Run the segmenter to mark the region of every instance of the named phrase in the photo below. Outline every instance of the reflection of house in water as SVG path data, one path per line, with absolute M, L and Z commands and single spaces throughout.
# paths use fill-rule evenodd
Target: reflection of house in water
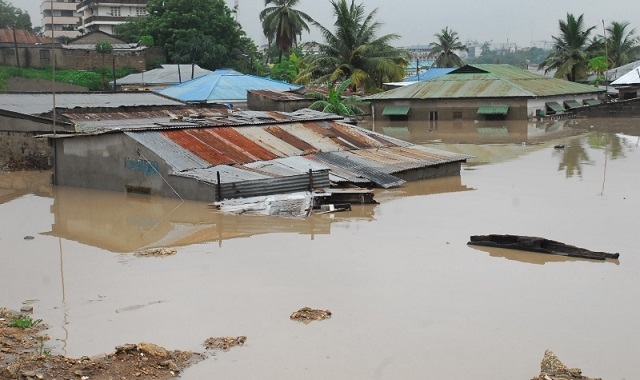
M 309 218 L 299 219 L 259 216 L 247 216 L 227 214 L 209 208 L 203 203 L 176 200 L 74 188 L 56 187 L 51 209 L 54 216 L 54 223 L 49 234 L 55 236 L 118 253 L 129 253 L 143 248 L 165 246 L 183 246 L 202 243 L 215 242 L 237 238 L 243 238 L 265 233 L 293 233 L 309 235 L 312 240 L 314 235 L 329 234 L 331 229 L 331 223 L 355 218 L 373 220 L 375 205 L 357 205 L 349 212 L 327 215 L 313 215 Z
M 442 121 L 429 125 L 423 122 L 411 122 L 400 125 L 389 123 L 381 128 L 378 123 L 374 129 L 387 135 L 417 144 L 422 144 L 432 142 L 459 143 L 468 144 L 526 143 L 541 142 L 567 136 L 574 135 L 584 132 L 584 129 L 576 127 L 577 121 L 569 119 L 541 122 L 521 120 L 507 121 L 472 121 L 468 120 L 450 121 Z

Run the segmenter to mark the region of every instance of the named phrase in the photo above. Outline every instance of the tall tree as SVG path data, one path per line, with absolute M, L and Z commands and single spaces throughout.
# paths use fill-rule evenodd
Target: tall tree
M 565 78 L 570 81 L 575 81 L 583 78 L 587 76 L 589 72 L 588 65 L 589 60 L 595 56 L 599 55 L 598 51 L 601 47 L 601 42 L 597 39 L 590 39 L 589 37 L 595 26 L 586 28 L 584 24 L 583 15 L 580 15 L 577 19 L 574 15 L 567 13 L 566 20 L 559 20 L 560 35 L 552 37 L 554 41 L 554 46 L 551 53 L 547 57 L 539 66 L 539 69 L 545 69 L 545 73 L 556 69 L 554 76 L 558 78 Z
M 128 42 L 138 42 L 142 36 L 148 35 L 153 38 L 155 46 L 161 47 L 171 62 L 190 63 L 197 64 L 204 68 L 213 69 L 224 67 L 232 67 L 238 69 L 249 67 L 244 55 L 250 56 L 255 61 L 258 55 L 256 46 L 246 35 L 233 16 L 233 12 L 226 4 L 225 0 L 148 0 L 147 5 L 148 16 L 143 18 L 135 18 L 118 28 L 118 32 L 123 34 Z
M 307 23 L 312 23 L 314 20 L 307 14 L 294 8 L 299 2 L 299 0 L 265 0 L 265 5 L 267 8 L 260 12 L 259 17 L 262 24 L 263 32 L 267 38 L 270 46 L 274 41 L 279 51 L 279 58 L 278 62 L 281 62 L 283 53 L 289 53 L 291 49 L 301 37 L 303 31 L 311 32 Z
M 0 28 L 7 28 L 7 27 L 19 29 L 23 29 L 31 31 L 32 27 L 31 19 L 29 14 L 21 9 L 17 8 L 13 6 L 5 0 L 0 0 Z
M 464 63 L 456 52 L 467 52 L 468 48 L 460 42 L 457 32 L 445 27 L 440 33 L 436 33 L 437 42 L 430 43 L 431 51 L 429 55 L 430 58 L 435 59 L 434 64 L 435 67 L 444 68 L 461 67 Z
M 607 56 L 611 67 L 617 67 L 634 61 L 640 58 L 640 38 L 634 36 L 635 32 L 635 29 L 627 30 L 629 26 L 629 22 L 619 22 L 613 21 L 610 26 L 606 28 L 606 40 Z
M 314 24 L 321 30 L 325 43 L 313 43 L 317 53 L 307 55 L 304 59 L 305 67 L 295 80 L 299 83 L 307 83 L 311 81 L 335 83 L 349 79 L 353 83 L 353 87 L 364 88 L 365 92 L 370 93 L 380 90 L 384 82 L 401 80 L 405 75 L 405 70 L 408 63 L 409 55 L 406 50 L 392 47 L 389 43 L 398 38 L 398 34 L 388 34 L 378 37 L 377 34 L 382 24 L 375 20 L 377 9 L 366 15 L 363 4 L 356 5 L 354 0 L 349 3 L 345 0 L 332 0 L 335 19 L 333 32 L 316 22 Z

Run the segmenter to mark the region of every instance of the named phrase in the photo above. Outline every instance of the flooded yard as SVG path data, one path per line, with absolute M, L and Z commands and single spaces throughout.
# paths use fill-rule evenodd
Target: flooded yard
M 461 176 L 415 182 L 396 189 L 376 190 L 377 205 L 355 205 L 351 211 L 296 219 L 222 214 L 201 203 L 71 188 L 50 188 L 49 173 L 0 173 L 0 307 L 19 309 L 25 303 L 34 306 L 34 316 L 50 324 L 48 348 L 54 353 L 78 358 L 112 351 L 124 343 L 152 342 L 172 350 L 204 351 L 203 343 L 208 337 L 247 336 L 245 345 L 218 354 L 186 370 L 181 378 L 342 379 L 529 379 L 540 373 L 540 358 L 550 348 L 570 367 L 580 367 L 585 375 L 611 380 L 640 378 L 637 355 L 640 350 L 640 257 L 637 252 L 637 223 L 640 206 L 640 120 L 574 121 L 551 126 L 526 126 L 514 136 L 509 127 L 439 125 L 439 130 L 416 126 L 387 128 L 385 132 L 411 141 L 476 156 L 462 169 Z M 516 251 L 466 246 L 470 236 L 494 233 L 539 236 L 593 250 L 620 253 L 619 260 L 593 261 Z M 331 311 L 331 319 L 302 324 L 288 317 L 302 306 Z M 134 254 L 143 248 L 173 246 L 178 253 L 167 257 L 142 257 Z

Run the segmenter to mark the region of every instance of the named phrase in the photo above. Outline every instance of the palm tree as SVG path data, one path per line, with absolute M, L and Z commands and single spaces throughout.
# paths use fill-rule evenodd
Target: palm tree
M 270 46 L 274 39 L 279 52 L 279 62 L 281 62 L 283 53 L 288 53 L 301 37 L 303 31 L 310 31 L 307 22 L 315 21 L 307 14 L 294 8 L 299 2 L 299 0 L 265 0 L 265 6 L 273 5 L 262 10 L 259 15 L 264 34 L 267 38 Z
M 354 88 L 363 88 L 368 93 L 379 91 L 383 83 L 389 81 L 400 81 L 405 75 L 405 69 L 408 64 L 409 54 L 405 50 L 392 47 L 390 42 L 400 37 L 395 34 L 389 34 L 378 37 L 377 33 L 382 24 L 374 20 L 377 9 L 366 15 L 363 4 L 356 5 L 354 0 L 349 3 L 345 0 L 332 0 L 335 19 L 333 32 L 318 23 L 314 23 L 320 30 L 326 42 L 313 44 L 318 53 L 307 55 L 304 60 L 306 67 L 299 75 L 295 82 L 303 84 L 313 81 L 334 83 L 349 80 Z
M 571 81 L 575 81 L 585 77 L 589 74 L 588 64 L 589 60 L 597 55 L 597 51 L 601 46 L 600 40 L 590 40 L 589 36 L 596 26 L 585 28 L 582 14 L 576 19 L 574 15 L 567 13 L 567 21 L 559 20 L 560 35 L 552 37 L 554 41 L 554 47 L 548 57 L 539 65 L 539 69 L 545 69 L 545 74 L 552 70 L 556 70 L 555 75 L 556 78 L 565 78 Z
M 332 113 L 344 116 L 362 115 L 363 113 L 362 109 L 357 105 L 366 105 L 367 103 L 361 100 L 361 98 L 357 96 L 343 97 L 344 92 L 351 84 L 351 80 L 346 80 L 336 88 L 335 86 L 328 85 L 328 92 L 326 95 L 318 92 L 310 92 L 305 95 L 310 98 L 317 100 L 308 107 L 308 108 L 328 113 Z
M 610 26 L 606 28 L 607 33 L 606 38 L 607 56 L 612 67 L 618 67 L 636 60 L 640 57 L 640 38 L 634 36 L 635 29 L 627 30 L 629 26 L 629 22 L 617 22 L 613 21 Z
M 468 48 L 459 41 L 458 33 L 446 27 L 440 33 L 436 33 L 435 36 L 439 41 L 430 43 L 431 51 L 429 55 L 430 58 L 435 58 L 434 65 L 435 67 L 444 68 L 461 67 L 464 63 L 461 58 L 455 52 L 467 52 Z

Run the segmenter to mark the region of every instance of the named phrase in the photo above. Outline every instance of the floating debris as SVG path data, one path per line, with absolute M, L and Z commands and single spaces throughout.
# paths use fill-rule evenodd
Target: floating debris
M 561 362 L 553 352 L 547 349 L 544 354 L 541 364 L 541 372 L 539 376 L 533 378 L 532 380 L 603 380 L 599 378 L 590 378 L 582 375 L 581 369 L 577 368 L 569 368 Z
M 313 199 L 310 192 L 298 192 L 289 194 L 279 194 L 259 197 L 241 198 L 231 199 L 213 203 L 212 206 L 222 211 L 238 214 L 279 216 L 288 217 L 299 217 L 304 218 L 309 216 L 313 207 Z
M 308 307 L 304 307 L 299 310 L 291 314 L 290 319 L 291 319 L 303 322 L 308 322 L 318 320 L 323 320 L 331 318 L 332 314 L 330 310 L 325 310 L 313 309 Z
M 594 251 L 539 237 L 512 235 L 503 235 L 493 234 L 491 235 L 472 235 L 467 245 L 474 245 L 519 250 L 542 253 L 597 260 L 614 259 L 619 259 L 619 253 L 611 253 Z
M 34 236 L 26 235 L 28 236 L 24 236 L 24 240 L 33 240 L 35 239 Z
M 138 256 L 149 257 L 153 256 L 154 257 L 163 257 L 173 255 L 177 253 L 177 252 L 175 248 L 162 247 L 160 248 L 152 248 L 138 251 L 136 254 Z

